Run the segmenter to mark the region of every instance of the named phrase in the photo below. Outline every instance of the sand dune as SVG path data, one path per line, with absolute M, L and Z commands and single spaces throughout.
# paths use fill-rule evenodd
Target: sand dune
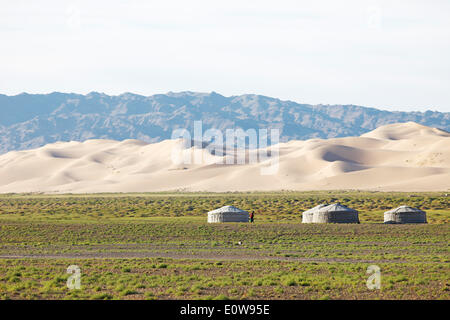
M 383 126 L 361 136 L 323 140 L 292 141 L 279 144 L 279 167 L 274 175 L 262 175 L 260 169 L 268 166 L 268 162 L 223 165 L 219 163 L 224 157 L 212 155 L 207 149 L 183 149 L 183 140 L 168 140 L 153 144 L 149 144 L 136 140 L 115 141 L 109 140 L 88 140 L 84 142 L 61 142 L 50 144 L 38 149 L 8 153 L 0 156 L 0 193 L 23 192 L 74 193 L 107 192 L 138 192 L 172 190 L 195 191 L 303 190 L 326 189 L 351 189 L 395 191 L 450 191 L 450 133 L 410 122 Z M 187 155 L 191 150 L 202 163 L 178 163 L 173 161 L 173 155 L 180 157 Z M 247 157 L 255 154 L 257 150 L 247 152 Z

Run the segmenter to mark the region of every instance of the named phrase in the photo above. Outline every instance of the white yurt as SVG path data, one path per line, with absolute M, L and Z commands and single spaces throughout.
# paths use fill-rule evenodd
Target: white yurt
M 329 204 L 320 204 L 310 209 L 303 212 L 302 215 L 302 223 L 313 223 L 313 216 L 316 211 L 322 208 L 327 206 Z
M 389 224 L 417 223 L 427 223 L 426 212 L 419 209 L 407 206 L 401 206 L 391 210 L 384 213 L 384 223 Z
M 208 223 L 232 222 L 249 222 L 249 213 L 246 211 L 240 209 L 233 206 L 225 206 L 218 209 L 208 212 Z
M 332 204 L 321 208 L 317 210 L 313 214 L 313 223 L 359 223 L 358 211 L 347 207 L 338 203 Z

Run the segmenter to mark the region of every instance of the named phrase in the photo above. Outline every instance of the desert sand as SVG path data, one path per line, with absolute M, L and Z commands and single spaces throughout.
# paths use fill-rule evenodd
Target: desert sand
M 59 142 L 31 150 L 10 152 L 0 156 L 0 193 L 38 192 L 51 193 L 145 192 L 156 191 L 210 191 L 214 192 L 231 191 L 308 190 L 327 190 L 350 189 L 385 191 L 450 191 L 450 133 L 410 122 L 383 126 L 361 136 L 330 139 L 314 139 L 303 141 L 292 141 L 279 144 L 279 168 L 274 174 L 262 175 L 260 169 L 269 165 L 268 161 L 254 163 L 224 165 L 216 163 L 223 160 L 222 156 L 213 155 L 206 149 L 179 149 L 184 140 L 167 140 L 152 144 L 136 140 L 115 141 L 109 140 L 89 140 L 82 142 Z M 192 151 L 202 159 L 201 163 L 175 163 L 172 156 L 179 154 Z

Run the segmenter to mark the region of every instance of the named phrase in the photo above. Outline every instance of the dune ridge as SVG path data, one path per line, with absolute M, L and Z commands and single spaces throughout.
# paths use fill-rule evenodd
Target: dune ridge
M 389 191 L 450 191 L 450 133 L 414 123 L 409 122 L 382 126 L 359 137 L 326 139 L 297 140 L 279 144 L 279 169 L 274 175 L 261 175 L 260 167 L 267 166 L 267 162 L 236 165 L 222 165 L 215 163 L 223 157 L 210 154 L 207 149 L 191 149 L 204 161 L 199 164 L 177 164 L 172 161 L 172 152 L 184 143 L 179 140 L 167 140 L 157 143 L 150 144 L 137 140 L 87 140 L 83 142 L 56 142 L 37 149 L 10 152 L 0 156 L 0 193 L 38 192 L 53 193 L 141 192 L 160 191 L 215 191 L 322 190 L 351 189 Z M 257 152 L 252 150 L 247 153 Z

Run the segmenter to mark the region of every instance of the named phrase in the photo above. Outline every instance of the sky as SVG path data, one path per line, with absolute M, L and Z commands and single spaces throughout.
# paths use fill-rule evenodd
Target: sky
M 18 0 L 12 1 L 0 0 L 0 94 L 67 92 L 84 93 L 95 91 L 113 95 L 129 92 L 145 95 L 181 91 L 216 92 L 227 96 L 251 93 L 311 104 L 355 104 L 389 110 L 414 111 L 436 110 L 450 113 L 450 0 L 421 1 L 413 0 L 298 1 L 233 0 L 147 1 L 74 1 L 54 0 L 28 1 Z

